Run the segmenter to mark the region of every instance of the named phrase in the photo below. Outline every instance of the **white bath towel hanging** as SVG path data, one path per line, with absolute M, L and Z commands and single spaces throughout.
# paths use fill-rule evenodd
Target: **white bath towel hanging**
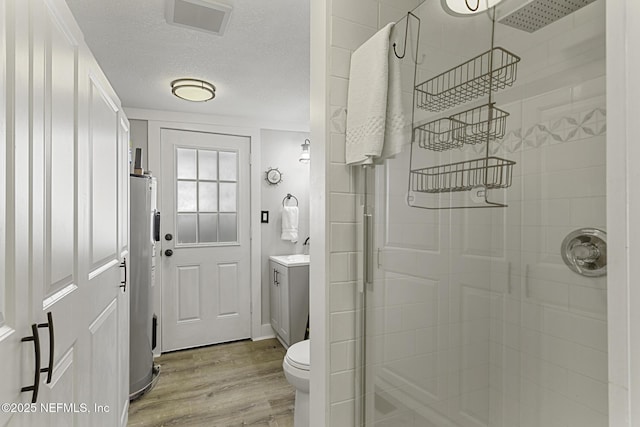
M 362 45 L 352 54 L 349 81 L 347 108 L 346 143 L 346 164 L 369 164 L 378 163 L 400 152 L 403 145 L 410 142 L 410 127 L 402 107 L 400 61 L 396 58 L 390 46 L 390 39 L 395 39 L 395 25 L 391 22 L 379 31 Z
M 282 229 L 281 240 L 288 240 L 294 243 L 298 241 L 298 225 L 299 211 L 297 206 L 284 206 L 282 213 Z

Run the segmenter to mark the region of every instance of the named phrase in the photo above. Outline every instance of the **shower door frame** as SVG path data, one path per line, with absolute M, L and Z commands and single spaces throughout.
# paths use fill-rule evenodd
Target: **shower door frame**
M 640 264 L 634 261 L 640 258 L 640 221 L 633 222 L 633 218 L 640 218 L 640 191 L 633 191 L 634 185 L 640 181 L 640 169 L 632 167 L 640 159 L 640 145 L 632 138 L 637 132 L 635 124 L 640 114 L 640 81 L 631 77 L 640 75 L 640 50 L 640 4 L 631 0 L 606 1 L 606 93 L 607 115 L 606 174 L 608 252 L 607 303 L 608 360 L 609 376 L 609 427 L 631 427 L 640 426 L 640 405 L 633 405 L 640 397 L 640 336 L 640 308 L 635 310 L 631 307 L 640 307 L 640 292 L 635 290 L 634 278 L 640 278 Z M 364 408 L 358 408 L 356 416 L 364 416 Z

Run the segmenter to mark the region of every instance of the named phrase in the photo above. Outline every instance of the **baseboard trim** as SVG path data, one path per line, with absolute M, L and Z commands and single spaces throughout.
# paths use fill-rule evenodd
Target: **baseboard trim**
M 266 323 L 268 324 L 262 324 L 261 327 L 259 336 L 255 337 L 251 337 L 253 341 L 257 341 L 274 338 L 275 334 L 272 328 L 270 323 Z

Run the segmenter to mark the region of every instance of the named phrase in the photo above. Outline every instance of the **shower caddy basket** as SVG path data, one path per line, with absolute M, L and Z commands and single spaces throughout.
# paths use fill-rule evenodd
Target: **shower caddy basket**
M 413 140 L 419 148 L 435 151 L 443 151 L 462 147 L 466 144 L 475 144 L 486 143 L 504 137 L 508 113 L 496 107 L 491 101 L 491 92 L 514 85 L 517 74 L 517 65 L 520 60 L 518 56 L 500 47 L 494 48 L 415 86 L 415 107 L 432 112 L 439 112 L 489 94 L 489 103 L 419 125 L 413 128 Z M 421 168 L 410 167 L 409 190 L 421 193 L 438 193 L 468 191 L 474 188 L 495 189 L 508 188 L 512 183 L 512 173 L 515 162 L 497 157 L 487 156 L 477 159 Z M 501 204 L 487 201 L 487 205 L 477 207 L 506 206 Z

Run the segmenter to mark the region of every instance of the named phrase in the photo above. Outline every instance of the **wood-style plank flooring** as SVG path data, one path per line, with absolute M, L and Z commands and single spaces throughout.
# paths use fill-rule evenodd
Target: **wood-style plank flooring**
M 129 411 L 129 427 L 192 426 L 247 426 L 292 427 L 295 390 L 286 380 L 281 365 L 286 351 L 275 338 L 256 342 L 243 341 L 163 354 L 156 362 L 161 365 L 161 374 L 155 388 L 131 404 Z

